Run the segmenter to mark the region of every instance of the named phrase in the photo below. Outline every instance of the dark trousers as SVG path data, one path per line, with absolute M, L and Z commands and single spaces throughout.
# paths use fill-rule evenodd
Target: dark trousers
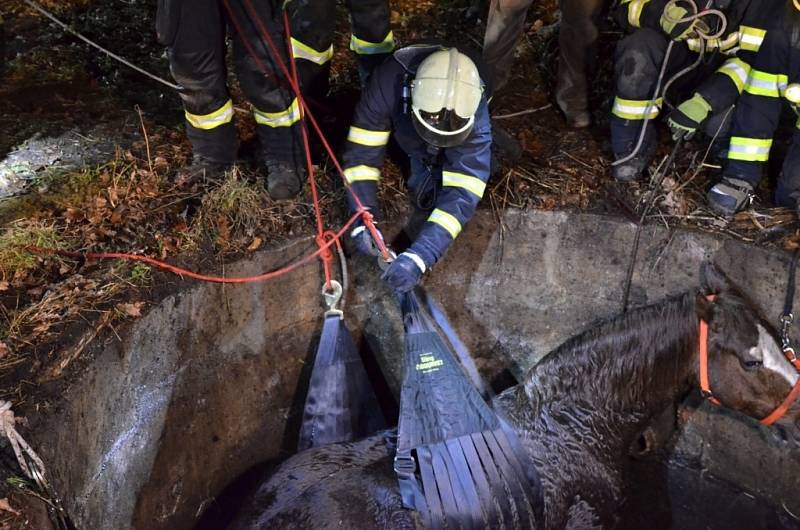
M 599 34 L 597 26 L 604 4 L 604 0 L 560 0 L 562 18 L 559 36 L 559 65 L 556 96 L 559 105 L 566 113 L 588 109 L 587 98 L 588 90 L 587 75 L 593 69 L 596 59 L 596 42 Z M 524 28 L 526 12 L 534 0 L 491 0 L 484 43 L 484 58 L 489 67 L 496 91 L 508 82 L 513 60 L 513 54 Z
M 612 147 L 617 158 L 628 154 L 638 138 L 644 118 L 627 116 L 626 112 L 635 114 L 636 102 L 643 105 L 651 99 L 654 93 L 669 44 L 669 38 L 661 31 L 645 28 L 638 30 L 624 38 L 617 45 L 615 60 L 616 99 L 611 124 Z M 719 68 L 725 60 L 725 55 L 715 54 L 706 59 L 695 69 L 675 80 L 669 91 L 670 104 L 677 105 L 692 95 L 699 85 Z M 670 78 L 696 61 L 698 54 L 690 50 L 685 43 L 677 42 L 673 45 L 661 86 L 662 92 Z M 719 142 L 724 143 L 731 116 L 727 109 L 723 109 L 708 120 L 706 132 L 711 136 L 716 135 Z M 649 129 L 646 141 L 655 142 L 654 123 L 652 118 L 648 123 Z M 627 111 L 618 111 L 617 102 L 625 99 Z M 650 111 L 657 113 L 655 107 Z
M 797 208 L 800 203 L 800 128 L 795 128 L 790 146 L 784 161 L 782 171 L 778 180 L 775 192 L 775 202 L 779 205 L 793 208 Z
M 158 22 L 160 40 L 167 46 L 172 76 L 183 88 L 180 94 L 187 116 L 186 131 L 196 154 L 217 162 L 231 162 L 235 159 L 237 139 L 231 112 L 226 111 L 226 105 L 230 100 L 227 84 L 226 52 L 225 39 L 228 25 L 233 41 L 233 61 L 242 91 L 258 111 L 255 119 L 272 123 L 277 126 L 259 124 L 258 133 L 266 150 L 285 160 L 293 158 L 293 153 L 299 152 L 299 138 L 296 125 L 285 125 L 292 119 L 281 119 L 281 113 L 292 113 L 294 97 L 261 35 L 254 20 L 246 10 L 242 0 L 230 0 L 233 21 L 220 0 L 162 0 L 159 5 Z M 288 64 L 280 3 L 253 0 L 252 5 L 280 51 L 281 59 Z M 251 57 L 244 43 L 248 44 L 268 71 L 266 75 L 256 60 Z M 243 34 L 234 29 L 233 19 L 239 25 Z
M 293 0 L 286 6 L 291 20 L 292 36 L 299 45 L 310 49 L 301 50 L 299 56 L 296 52 L 298 72 L 306 94 L 316 97 L 321 97 L 327 92 L 330 61 L 325 55 L 332 46 L 336 24 L 336 0 Z M 350 14 L 352 29 L 351 47 L 356 54 L 360 69 L 368 71 L 385 58 L 394 48 L 394 41 L 387 42 L 390 32 L 390 12 L 388 0 L 346 0 L 346 6 Z

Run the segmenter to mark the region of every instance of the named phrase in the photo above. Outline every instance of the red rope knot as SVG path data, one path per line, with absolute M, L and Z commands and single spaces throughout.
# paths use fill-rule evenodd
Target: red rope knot
M 378 230 L 374 222 L 374 217 L 367 207 L 361 206 L 357 210 L 357 214 L 359 214 L 364 225 L 370 233 L 384 260 L 388 261 L 392 258 L 390 252 L 383 239 L 379 234 Z
M 334 244 L 339 245 L 338 238 L 334 232 L 330 231 L 326 231 L 316 236 L 316 242 L 321 251 L 319 256 L 325 263 L 331 263 L 334 257 L 331 248 Z

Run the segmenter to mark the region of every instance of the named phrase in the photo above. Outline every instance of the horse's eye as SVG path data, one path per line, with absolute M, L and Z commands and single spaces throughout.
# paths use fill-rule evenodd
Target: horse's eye
M 749 369 L 753 369 L 761 367 L 764 363 L 761 361 L 747 361 L 743 362 L 744 367 Z

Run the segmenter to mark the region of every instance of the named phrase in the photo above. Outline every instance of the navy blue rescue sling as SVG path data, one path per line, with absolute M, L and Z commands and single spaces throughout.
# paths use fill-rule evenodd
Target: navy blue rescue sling
M 328 310 L 326 314 L 311 376 L 298 443 L 298 451 L 332 443 L 358 440 L 387 427 L 385 419 L 356 345 L 343 319 L 342 311 Z
M 462 369 L 453 353 L 454 348 L 462 359 L 470 357 L 436 305 L 428 304 L 442 328 L 421 308 L 417 295 L 412 292 L 401 297 L 406 343 L 395 468 L 404 505 L 419 512 L 426 528 L 448 530 L 490 528 L 541 528 L 543 499 L 538 475 L 512 429 L 494 412 Z

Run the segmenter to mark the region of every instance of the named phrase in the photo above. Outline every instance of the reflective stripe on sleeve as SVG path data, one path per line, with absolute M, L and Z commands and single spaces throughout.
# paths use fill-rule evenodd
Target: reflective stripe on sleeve
M 442 185 L 445 187 L 455 187 L 464 189 L 475 195 L 480 199 L 483 195 L 486 187 L 486 183 L 476 177 L 466 174 L 449 171 L 442 171 Z
M 635 120 L 643 120 L 647 117 L 653 119 L 658 116 L 662 100 L 660 97 L 654 104 L 649 100 L 627 100 L 619 97 L 615 97 L 612 114 L 624 119 Z
M 352 184 L 361 181 L 378 181 L 380 176 L 380 170 L 374 167 L 363 165 L 359 165 L 353 167 L 345 168 L 343 173 L 348 184 Z
M 355 126 L 351 126 L 348 135 L 347 140 L 360 145 L 372 147 L 379 147 L 387 144 L 390 136 L 390 131 L 376 131 L 360 128 Z
M 739 137 L 732 137 L 728 153 L 728 158 L 734 160 L 757 162 L 766 162 L 769 158 L 769 154 L 772 143 L 772 139 L 762 139 Z
M 641 27 L 641 15 L 643 10 L 645 6 L 650 0 L 632 0 L 628 3 L 627 14 L 628 23 L 632 26 L 637 28 Z
M 333 44 L 326 51 L 318 51 L 307 45 L 292 37 L 291 40 L 292 50 L 292 54 L 295 59 L 303 59 L 316 63 L 314 64 L 322 65 L 330 61 L 333 56 Z
M 766 35 L 766 30 L 742 25 L 739 30 L 739 40 L 741 49 L 749 51 L 758 51 L 762 44 Z
M 717 71 L 729 76 L 737 88 L 738 92 L 741 93 L 746 85 L 751 68 L 750 65 L 738 58 L 731 58 Z
M 461 223 L 452 215 L 436 207 L 431 214 L 427 221 L 437 224 L 446 230 L 454 240 L 458 236 L 462 229 Z
M 375 43 L 363 40 L 353 35 L 351 37 L 350 49 L 356 53 L 362 55 L 371 55 L 376 54 L 389 53 L 393 51 L 395 47 L 393 32 L 390 30 L 386 37 L 381 42 Z
M 788 76 L 783 74 L 772 74 L 758 70 L 752 69 L 749 74 L 747 83 L 744 90 L 749 93 L 754 95 L 779 98 L 785 90 L 788 84 Z
M 283 111 L 272 113 L 264 112 L 254 108 L 255 121 L 259 124 L 275 128 L 280 127 L 288 127 L 300 120 L 301 116 L 299 103 L 296 97 L 289 107 Z
M 205 115 L 200 115 L 192 114 L 187 111 L 185 113 L 186 120 L 194 127 L 199 129 L 208 130 L 212 129 L 224 124 L 231 122 L 233 118 L 233 105 L 230 98 L 222 107 L 215 111 Z

